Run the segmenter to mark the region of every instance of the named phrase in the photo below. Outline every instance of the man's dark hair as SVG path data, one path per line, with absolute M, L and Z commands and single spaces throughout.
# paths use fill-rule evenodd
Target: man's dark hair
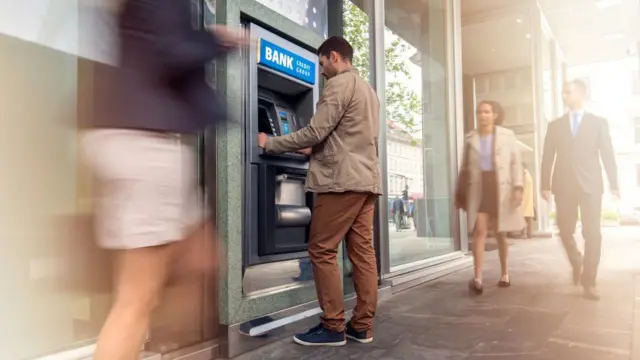
M 573 85 L 574 86 L 579 89 L 582 93 L 586 94 L 588 91 L 588 87 L 586 83 L 582 80 L 578 79 L 574 79 L 567 82 L 567 84 Z
M 346 39 L 340 36 L 332 36 L 322 43 L 317 52 L 319 57 L 320 56 L 330 57 L 330 53 L 334 51 L 337 53 L 345 60 L 352 62 L 353 58 L 353 48 Z

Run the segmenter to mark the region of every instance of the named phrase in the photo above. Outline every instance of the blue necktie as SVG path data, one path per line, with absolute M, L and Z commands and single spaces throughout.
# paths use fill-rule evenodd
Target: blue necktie
M 572 115 L 572 132 L 574 136 L 576 136 L 578 132 L 579 125 L 580 125 L 579 121 L 580 117 L 579 113 L 575 113 L 573 114 Z

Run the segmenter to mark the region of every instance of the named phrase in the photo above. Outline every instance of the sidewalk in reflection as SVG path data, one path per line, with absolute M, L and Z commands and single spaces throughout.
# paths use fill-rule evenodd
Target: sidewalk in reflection
M 273 291 L 313 281 L 311 266 L 308 258 L 297 260 L 292 260 L 254 266 L 247 268 L 243 281 L 244 294 L 254 294 L 266 291 Z M 409 229 L 390 233 L 390 257 L 392 266 L 402 265 L 450 253 L 455 251 L 452 238 L 418 237 L 415 230 Z M 345 265 L 347 274 L 349 274 L 351 264 L 347 261 Z

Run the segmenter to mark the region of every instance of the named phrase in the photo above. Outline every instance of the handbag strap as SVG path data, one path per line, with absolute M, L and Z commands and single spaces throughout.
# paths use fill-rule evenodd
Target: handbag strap
M 468 171 L 469 155 L 470 151 L 470 147 L 469 143 L 465 141 L 465 145 L 464 146 L 462 163 L 461 172 L 464 171 Z

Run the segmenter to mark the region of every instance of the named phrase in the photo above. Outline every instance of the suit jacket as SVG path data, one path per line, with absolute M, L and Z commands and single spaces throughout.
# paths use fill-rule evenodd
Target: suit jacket
M 513 193 L 516 188 L 524 188 L 523 171 L 520 152 L 515 135 L 511 130 L 496 125 L 494 136 L 493 164 L 497 179 L 498 188 L 496 201 L 498 205 L 498 219 L 497 228 L 499 232 L 521 231 L 525 225 L 521 206 L 516 206 L 513 202 Z M 466 206 L 469 228 L 474 229 L 478 211 L 484 195 L 482 187 L 482 172 L 480 168 L 480 141 L 478 132 L 474 130 L 467 134 L 465 140 L 465 153 L 463 163 L 468 167 L 462 171 L 468 171 L 468 184 L 458 184 L 458 186 L 467 186 L 467 202 Z
M 563 194 L 578 190 L 591 194 L 600 194 L 604 191 L 600 159 L 603 164 L 612 190 L 618 190 L 617 167 L 608 124 L 604 118 L 585 112 L 581 122 L 576 137 L 572 132 L 569 114 L 549 123 L 544 143 L 541 170 L 541 190 L 550 190 L 555 194 Z
M 106 64 L 95 64 L 94 77 L 95 104 L 91 126 L 96 127 L 127 128 L 165 132 L 192 133 L 200 131 L 206 126 L 227 116 L 221 103 L 217 101 L 215 91 L 206 83 L 204 65 L 231 50 L 222 44 L 212 32 L 193 29 L 190 2 L 186 0 L 125 0 L 118 16 L 118 38 L 119 62 L 117 67 Z

